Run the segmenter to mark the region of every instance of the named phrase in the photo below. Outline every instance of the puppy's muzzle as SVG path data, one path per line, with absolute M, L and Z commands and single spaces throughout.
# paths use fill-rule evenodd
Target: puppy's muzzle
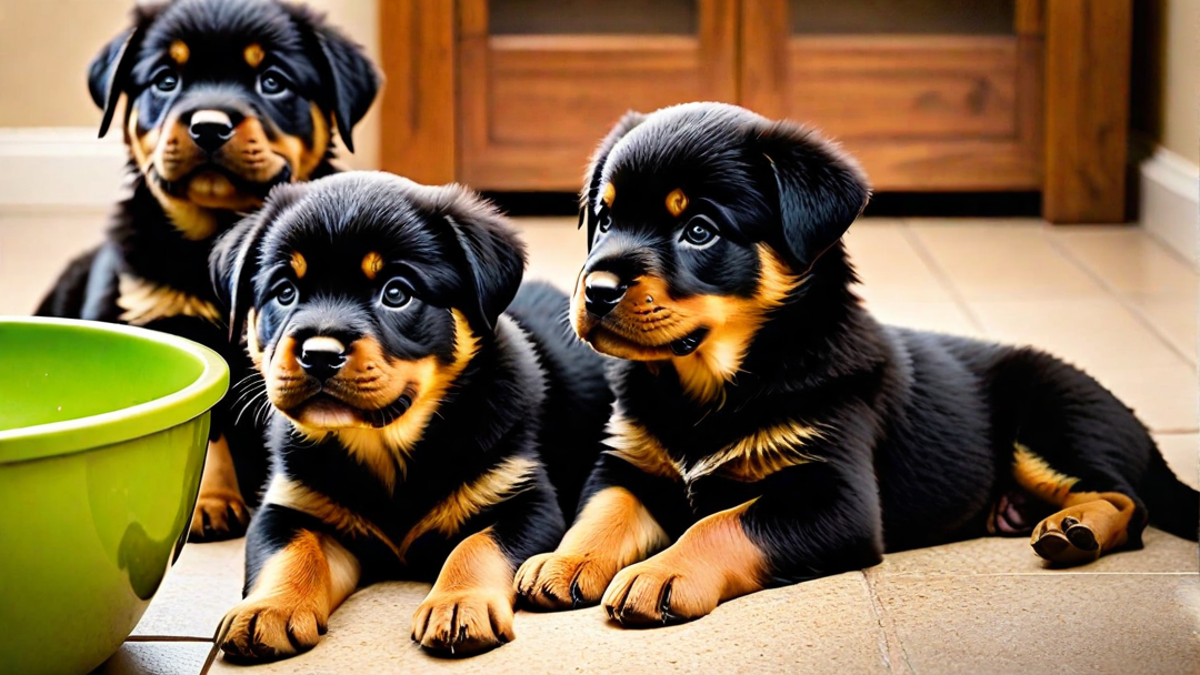
M 602 271 L 590 272 L 584 280 L 585 290 L 585 306 L 587 311 L 595 317 L 604 317 L 620 304 L 630 286 L 625 283 L 614 273 Z
M 341 341 L 331 337 L 318 336 L 308 338 L 303 342 L 298 362 L 306 374 L 320 382 L 324 382 L 337 374 L 347 360 L 345 348 Z

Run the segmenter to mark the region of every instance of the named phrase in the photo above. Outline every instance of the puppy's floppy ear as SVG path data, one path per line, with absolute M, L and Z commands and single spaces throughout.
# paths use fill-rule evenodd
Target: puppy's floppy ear
M 514 229 L 493 206 L 463 189 L 454 205 L 444 216 L 453 229 L 458 244 L 464 255 L 465 273 L 472 278 L 476 302 L 474 308 L 467 308 L 478 322 L 489 332 L 494 329 L 496 320 L 512 301 L 520 286 L 526 261 L 525 246 Z
M 597 222 L 595 211 L 596 202 L 599 198 L 600 183 L 602 178 L 603 167 L 614 146 L 634 128 L 646 120 L 646 115 L 635 111 L 628 111 L 601 142 L 590 159 L 588 168 L 584 178 L 585 183 L 580 198 L 579 228 L 587 223 L 588 247 L 590 252 Z
M 797 272 L 807 271 L 825 251 L 835 244 L 866 206 L 871 190 L 867 178 L 855 160 L 833 143 L 823 138 L 814 131 L 788 122 L 771 122 L 763 125 L 754 141 L 754 152 L 761 156 L 756 159 L 765 164 L 764 190 L 775 189 L 778 200 L 778 211 L 781 223 L 782 252 L 787 256 Z
M 333 112 L 339 135 L 348 150 L 354 152 L 352 130 L 366 113 L 374 101 L 380 85 L 380 76 L 373 65 L 364 54 L 362 47 L 348 38 L 339 30 L 327 25 L 323 17 L 304 7 L 286 6 L 293 18 L 311 37 L 321 57 L 316 59 L 322 77 L 324 103 L 322 107 Z
M 308 189 L 302 184 L 284 184 L 272 189 L 263 207 L 257 212 L 244 218 L 235 226 L 219 238 L 210 253 L 209 260 L 210 277 L 218 299 L 229 311 L 229 337 L 231 342 L 237 343 L 242 337 L 244 320 L 252 300 L 253 277 L 258 272 L 260 246 L 271 225 L 287 207 L 295 203 Z
M 161 10 L 161 6 L 137 6 L 133 12 L 133 26 L 115 37 L 99 51 L 88 66 L 88 85 L 91 96 L 96 105 L 104 112 L 98 135 L 103 138 L 109 128 L 121 93 L 128 82 L 129 75 L 136 60 L 145 30 Z

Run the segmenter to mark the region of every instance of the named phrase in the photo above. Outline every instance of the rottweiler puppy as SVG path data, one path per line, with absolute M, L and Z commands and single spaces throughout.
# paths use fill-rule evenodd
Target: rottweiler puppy
M 518 592 L 531 605 L 554 609 L 601 602 L 612 619 L 629 627 L 700 618 L 724 601 L 759 589 L 875 565 L 884 553 L 992 534 L 1031 535 L 1035 552 L 1055 565 L 1078 565 L 1119 549 L 1139 548 L 1146 522 L 1196 541 L 1200 496 L 1176 479 L 1136 416 L 1090 376 L 1042 351 L 878 325 L 850 288 L 857 280 L 840 238 L 869 200 L 867 179 L 852 159 L 810 130 L 729 105 L 697 103 L 626 116 L 596 151 L 581 199 L 591 247 L 572 298 L 571 319 L 577 334 L 599 352 L 624 359 L 611 372 L 616 398 L 610 445 L 589 481 L 580 513 L 555 552 L 532 557 L 517 573 Z
M 335 126 L 346 147 L 353 150 L 351 130 L 372 104 L 379 78 L 359 47 L 304 7 L 263 0 L 180 0 L 170 3 L 137 5 L 132 14 L 133 25 L 103 48 L 90 65 L 89 86 L 94 102 L 104 111 L 99 135 L 107 132 L 123 94 L 126 102 L 122 127 L 130 155 L 133 194 L 117 206 L 105 243 L 70 263 L 39 308 L 37 314 L 125 323 L 163 331 L 195 340 L 221 353 L 229 363 L 235 382 L 253 372 L 242 348 L 229 344 L 229 333 L 209 280 L 208 257 L 215 237 L 232 226 L 243 212 L 258 208 L 272 186 L 316 178 L 334 172 L 332 142 Z M 210 445 L 191 531 L 192 540 L 240 536 L 266 476 L 266 455 L 253 413 L 235 416 L 234 400 L 247 392 L 237 387 L 214 409 Z
M 353 172 L 274 190 L 263 209 L 221 239 L 213 255 L 212 272 L 264 380 L 272 411 L 268 434 L 274 472 L 246 540 L 245 599 L 227 614 L 217 634 L 222 649 L 234 659 L 263 660 L 289 656 L 315 645 L 334 609 L 357 587 L 379 579 L 402 578 L 435 581 L 412 620 L 412 638 L 429 650 L 463 655 L 492 648 L 513 638 L 514 573 L 521 560 L 555 546 L 600 451 L 612 401 L 601 358 L 572 336 L 567 323 L 568 296 L 543 284 L 521 285 L 525 250 L 512 229 L 489 204 L 459 186 L 427 187 L 384 173 Z

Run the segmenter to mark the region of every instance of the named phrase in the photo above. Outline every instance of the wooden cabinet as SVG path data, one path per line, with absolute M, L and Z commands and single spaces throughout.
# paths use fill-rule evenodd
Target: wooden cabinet
M 1124 169 L 1127 120 L 1130 0 L 741 0 L 425 0 L 384 0 L 381 4 L 385 70 L 383 167 L 425 182 L 461 181 L 484 191 L 576 191 L 593 146 L 627 109 L 648 111 L 680 101 L 717 100 L 738 103 L 770 117 L 787 117 L 821 127 L 859 157 L 878 191 L 1042 190 L 1046 217 L 1059 221 L 1118 221 L 1124 218 Z

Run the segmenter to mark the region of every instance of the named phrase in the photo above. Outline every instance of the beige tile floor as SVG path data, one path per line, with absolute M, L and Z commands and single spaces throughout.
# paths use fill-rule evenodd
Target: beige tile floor
M 418 584 L 384 583 L 357 593 L 331 618 L 329 635 L 314 651 L 292 660 L 257 668 L 235 667 L 219 659 L 208 640 L 219 618 L 240 596 L 241 542 L 188 546 L 129 642 L 101 671 L 120 674 L 424 672 L 534 673 L 641 672 L 1019 673 L 1040 672 L 1200 673 L 1200 561 L 1196 545 L 1152 529 L 1144 551 L 1118 554 L 1076 571 L 1046 570 L 1021 539 L 989 539 L 891 555 L 880 566 L 734 600 L 697 623 L 649 631 L 627 631 L 608 625 L 599 609 L 556 614 L 519 613 L 515 643 L 480 657 L 450 662 L 426 657 L 408 641 L 409 619 L 427 588 Z M 1137 228 L 1050 227 L 1036 220 L 997 221 L 878 219 L 856 223 L 846 238 L 865 284 L 860 291 L 875 314 L 889 322 L 1049 348 L 1088 370 L 1131 405 L 1152 430 L 1173 469 L 1194 487 L 1200 482 L 1196 361 L 1198 276 L 1191 267 Z M 0 314 L 29 311 L 69 255 L 97 239 L 101 213 L 0 218 Z M 519 223 L 531 248 L 530 276 L 570 287 L 586 248 L 571 219 L 522 219 Z

